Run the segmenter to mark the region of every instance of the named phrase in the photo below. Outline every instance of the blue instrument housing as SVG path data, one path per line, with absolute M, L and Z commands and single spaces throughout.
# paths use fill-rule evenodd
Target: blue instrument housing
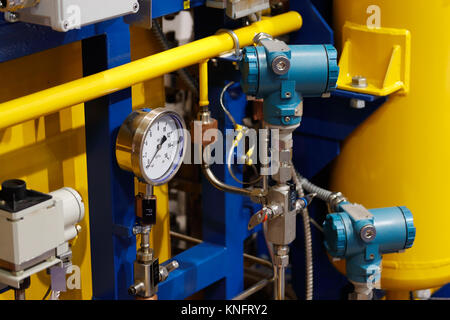
M 405 207 L 395 207 L 366 210 L 369 214 L 365 217 L 357 217 L 354 213 L 352 208 L 361 208 L 363 207 L 345 202 L 338 205 L 338 212 L 327 215 L 327 217 L 323 225 L 325 238 L 324 244 L 329 254 L 334 257 L 346 259 L 346 268 L 347 278 L 352 281 L 362 283 L 371 282 L 376 283 L 380 279 L 381 263 L 383 254 L 398 252 L 410 248 L 413 244 L 415 237 L 416 230 L 413 221 L 412 213 Z M 361 235 L 362 229 L 367 226 L 373 226 L 377 233 L 371 241 L 365 241 Z

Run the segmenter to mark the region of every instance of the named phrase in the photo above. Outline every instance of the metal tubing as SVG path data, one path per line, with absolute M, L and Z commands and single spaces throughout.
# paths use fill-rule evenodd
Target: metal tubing
M 105 71 L 16 99 L 0 104 L 0 129 L 4 128 L 56 112 L 65 108 L 101 97 L 153 78 L 157 77 L 220 55 L 234 48 L 234 40 L 228 33 L 222 33 L 199 40 Z M 262 32 L 277 36 L 298 30 L 302 24 L 302 19 L 299 13 L 293 11 L 259 21 L 251 25 L 235 30 L 241 45 L 246 46 L 251 45 L 256 34 Z
M 275 298 L 277 300 L 285 300 L 285 267 L 281 265 L 277 265 L 275 268 L 276 273 Z
M 178 233 L 174 231 L 170 231 L 170 236 L 171 236 L 175 238 L 189 242 L 196 244 L 199 244 L 203 242 L 202 240 L 192 237 L 179 233 Z
M 175 238 L 189 242 L 197 244 L 199 244 L 203 242 L 202 240 L 195 238 L 179 233 L 172 231 L 170 231 L 170 235 Z M 261 265 L 266 265 L 264 266 L 272 267 L 272 263 L 270 261 L 251 255 L 244 253 L 243 255 L 245 259 L 252 261 Z
M 244 253 L 243 255 L 245 259 L 252 261 L 261 265 L 263 265 L 272 268 L 273 266 L 271 262 L 267 260 L 251 255 Z
M 15 300 L 26 300 L 25 297 L 25 289 L 14 289 Z
M 269 162 L 268 151 L 270 147 L 269 145 L 270 141 L 269 136 L 269 130 L 266 124 L 264 122 L 263 129 L 263 135 L 261 143 L 261 147 L 262 149 L 260 153 L 261 157 L 262 157 L 261 162 L 261 171 L 264 170 L 263 175 L 263 186 L 262 188 L 265 193 L 267 193 L 269 189 L 269 175 L 267 174 L 269 169 Z
M 285 300 L 285 271 L 288 264 L 289 254 L 289 246 L 285 245 L 276 245 L 274 249 L 275 253 L 274 258 L 274 274 L 276 281 L 274 288 L 274 296 L 275 300 Z
M 253 194 L 252 190 L 236 187 L 226 184 L 218 179 L 207 164 L 203 164 L 202 166 L 203 172 L 206 177 L 211 184 L 216 188 L 222 191 L 241 195 L 246 196 L 252 196 Z
M 272 279 L 264 279 L 260 281 L 232 299 L 233 300 L 243 300 L 250 296 L 259 291 L 269 284 L 274 281 L 274 278 L 270 278 Z
M 146 232 L 143 232 L 141 235 L 141 239 L 140 248 L 143 252 L 148 253 L 150 249 L 150 231 Z
M 145 184 L 145 199 L 150 199 L 154 194 L 154 189 L 153 185 L 147 184 Z

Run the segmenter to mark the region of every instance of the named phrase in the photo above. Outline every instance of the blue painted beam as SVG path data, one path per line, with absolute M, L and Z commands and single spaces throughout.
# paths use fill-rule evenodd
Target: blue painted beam
M 333 96 L 348 98 L 352 98 L 366 101 L 370 102 L 374 102 L 375 100 L 380 99 L 387 98 L 383 96 L 375 96 L 373 95 L 360 93 L 343 90 L 337 89 L 330 94 Z
M 180 264 L 179 268 L 172 272 L 166 281 L 159 284 L 158 297 L 163 300 L 169 300 L 184 299 L 188 297 L 225 277 L 227 273 L 226 267 L 227 263 L 227 250 L 222 246 L 215 245 L 210 243 L 204 242 L 185 251 L 173 258 Z
M 226 272 L 224 279 L 208 289 L 207 294 L 210 299 L 231 299 L 239 293 L 243 291 L 243 254 L 244 248 L 243 244 L 247 234 L 247 225 L 250 217 L 248 210 L 242 210 L 245 202 L 244 197 L 239 195 L 224 192 L 216 189 L 203 177 L 203 195 L 202 199 L 203 215 L 203 240 L 227 247 L 227 258 L 225 262 Z M 219 124 L 219 129 L 223 132 L 227 129 L 232 128 L 231 124 L 224 114 L 219 104 L 219 97 L 221 90 L 225 84 L 224 80 L 216 79 L 217 83 L 214 85 L 210 85 L 210 107 L 213 117 L 217 119 Z M 231 87 L 225 96 L 225 102 L 233 116 L 237 119 L 242 119 L 245 113 L 246 98 L 241 89 L 239 83 Z M 231 185 L 238 186 L 237 182 L 233 180 L 225 165 L 218 164 L 212 166 L 212 170 L 220 180 Z M 242 181 L 242 172 L 236 171 L 236 176 Z M 217 74 L 215 70 L 210 68 L 210 74 Z M 223 154 L 226 156 L 226 147 Z
M 6 23 L 0 24 L 0 37 L 1 41 L 0 48 L 0 62 L 3 62 L 21 57 L 46 50 L 70 43 L 85 39 L 101 34 L 101 31 L 94 25 L 84 27 L 78 30 L 73 30 L 66 33 L 55 31 L 48 27 L 28 24 L 27 23 Z M 109 23 L 115 23 L 113 21 Z
M 91 250 L 93 294 L 93 299 L 130 299 L 128 288 L 133 282 L 133 262 L 136 256 L 136 241 L 134 236 L 130 237 L 132 227 L 135 223 L 134 200 L 134 188 L 133 175 L 120 169 L 117 164 L 115 157 L 115 145 L 118 129 L 132 110 L 131 95 L 131 89 L 129 88 L 85 103 L 86 148 L 87 158 Z M 86 39 L 82 41 L 83 55 L 83 72 L 86 76 L 130 62 L 130 41 L 129 26 L 119 19 L 97 25 L 96 30 L 101 36 Z M 116 232 L 126 229 L 130 232 Z

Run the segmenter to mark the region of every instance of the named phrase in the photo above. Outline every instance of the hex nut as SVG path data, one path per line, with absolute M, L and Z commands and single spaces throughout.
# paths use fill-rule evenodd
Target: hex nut
M 288 266 L 289 262 L 289 256 L 287 255 L 281 256 L 275 255 L 274 258 L 274 264 L 278 266 L 282 266 L 284 267 Z
M 350 100 L 350 106 L 353 108 L 357 109 L 361 109 L 365 108 L 366 104 L 364 100 L 362 100 L 353 98 L 351 99 Z
M 360 75 L 357 75 L 352 77 L 352 86 L 356 88 L 366 88 L 368 86 L 367 79 L 364 77 Z

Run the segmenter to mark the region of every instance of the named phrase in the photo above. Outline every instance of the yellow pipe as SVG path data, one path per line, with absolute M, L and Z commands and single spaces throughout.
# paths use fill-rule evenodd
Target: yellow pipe
M 233 49 L 234 45 L 233 37 L 226 33 L 222 33 L 192 42 L 115 68 L 45 90 L 0 104 L 0 129 L 4 128 L 56 112 L 65 108 L 103 96 L 129 87 L 136 84 L 191 65 L 197 64 L 206 59 L 215 57 Z M 299 13 L 293 11 L 256 22 L 251 25 L 233 31 L 238 36 L 241 47 L 251 45 L 254 37 L 257 33 L 264 32 L 276 36 L 298 30 L 302 24 L 302 19 Z
M 209 106 L 208 87 L 208 59 L 206 59 L 199 64 L 199 106 L 201 107 L 205 106 Z

